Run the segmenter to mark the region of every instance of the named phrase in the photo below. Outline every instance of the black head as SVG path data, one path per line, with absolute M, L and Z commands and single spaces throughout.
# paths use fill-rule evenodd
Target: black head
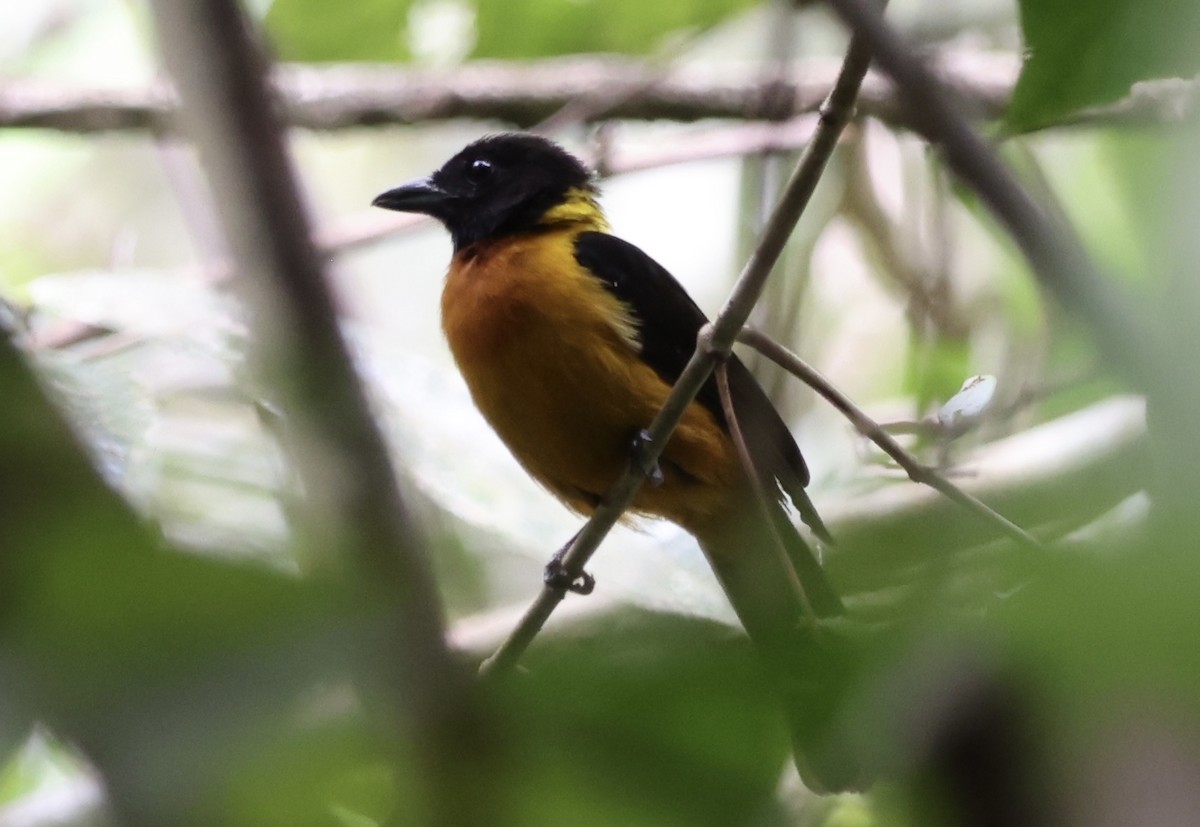
M 523 231 L 537 224 L 547 210 L 561 203 L 572 189 L 592 191 L 591 175 L 581 161 L 549 140 L 526 133 L 506 133 L 486 137 L 467 146 L 428 178 L 408 183 L 379 195 L 371 204 L 387 209 L 427 214 L 441 221 L 450 231 L 456 251 L 477 241 Z

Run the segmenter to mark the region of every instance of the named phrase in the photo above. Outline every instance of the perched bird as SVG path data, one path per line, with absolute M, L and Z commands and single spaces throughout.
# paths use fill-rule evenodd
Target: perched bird
M 427 214 L 442 222 L 452 236 L 453 254 L 442 296 L 442 323 L 451 351 L 479 409 L 527 472 L 572 510 L 589 515 L 629 464 L 635 439 L 650 424 L 691 355 L 706 317 L 674 278 L 643 251 L 610 233 L 592 176 L 582 162 L 552 142 L 530 134 L 512 133 L 489 136 L 470 144 L 430 176 L 381 193 L 372 204 L 386 209 Z M 713 378 L 708 381 L 663 450 L 656 477 L 641 488 L 632 509 L 674 521 L 696 537 L 742 623 L 772 669 L 784 694 L 792 694 L 780 665 L 794 659 L 796 635 L 809 605 L 819 617 L 841 614 L 842 604 L 813 554 L 788 517 L 784 502 L 788 498 L 813 532 L 828 541 L 828 533 L 804 490 L 810 475 L 791 433 L 746 367 L 733 356 L 726 362 L 734 411 L 768 500 L 764 511 L 740 462 Z

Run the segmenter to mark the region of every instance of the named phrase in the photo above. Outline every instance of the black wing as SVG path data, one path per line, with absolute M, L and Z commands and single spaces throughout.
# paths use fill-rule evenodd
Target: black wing
M 575 250 L 576 261 L 601 281 L 611 292 L 631 308 L 640 325 L 641 357 L 670 385 L 678 379 L 695 348 L 697 335 L 708 319 L 673 276 L 639 248 L 615 236 L 597 232 L 583 232 L 577 238 Z M 731 399 L 755 466 L 766 480 L 777 481 L 789 495 L 807 526 L 828 542 L 829 534 L 803 490 L 809 480 L 809 470 L 790 432 L 754 376 L 735 355 L 727 363 Z M 697 401 L 711 412 L 724 429 L 728 429 L 715 380 L 710 377 L 697 396 Z

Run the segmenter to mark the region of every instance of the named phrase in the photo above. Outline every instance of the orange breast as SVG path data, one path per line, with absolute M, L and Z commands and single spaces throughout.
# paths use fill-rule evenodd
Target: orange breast
M 453 354 L 478 407 L 526 470 L 573 509 L 588 514 L 628 463 L 631 440 L 639 429 L 648 426 L 670 389 L 637 354 L 636 324 L 623 304 L 575 262 L 572 246 L 577 230 L 567 228 L 478 246 L 454 258 L 442 297 L 443 326 Z M 687 527 L 712 515 L 728 498 L 729 487 L 741 484 L 741 474 L 730 442 L 707 409 L 693 403 L 666 449 L 662 466 L 667 481 L 660 487 L 644 486 L 634 509 L 666 517 Z

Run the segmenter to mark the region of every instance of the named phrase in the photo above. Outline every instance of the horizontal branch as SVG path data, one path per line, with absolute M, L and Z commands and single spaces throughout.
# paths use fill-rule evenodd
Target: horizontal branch
M 690 121 L 705 119 L 780 119 L 816 111 L 835 80 L 841 62 L 836 59 L 810 59 L 796 63 L 786 79 L 768 80 L 759 66 L 748 64 L 682 66 L 666 70 L 639 60 L 592 56 L 555 59 L 523 64 L 479 62 L 451 70 L 423 70 L 367 65 L 291 66 L 277 69 L 273 79 L 287 123 L 297 127 L 326 130 L 467 118 L 493 120 L 529 127 L 569 104 L 598 100 L 593 118 Z M 135 89 L 103 89 L 25 79 L 0 82 L 0 127 L 44 128 L 76 133 L 122 130 L 169 133 L 178 131 L 176 95 L 166 82 Z M 939 54 L 934 64 L 939 75 L 985 117 L 997 116 L 1007 104 L 1020 65 L 1016 55 L 956 51 Z M 890 83 L 878 74 L 868 74 L 858 100 L 859 112 L 902 126 L 906 117 Z

